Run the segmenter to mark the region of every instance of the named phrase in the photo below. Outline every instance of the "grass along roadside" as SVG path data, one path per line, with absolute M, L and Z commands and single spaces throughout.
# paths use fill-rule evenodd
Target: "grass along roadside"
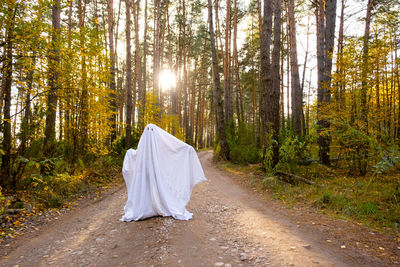
M 60 172 L 56 168 L 53 173 L 45 175 L 40 174 L 40 167 L 32 170 L 30 174 L 20 180 L 16 191 L 8 192 L 2 192 L 0 187 L 0 244 L 6 244 L 28 231 L 37 230 L 37 227 L 54 217 L 75 208 L 79 205 L 79 201 L 86 198 L 95 199 L 101 198 L 104 193 L 122 182 L 120 171 L 121 167 L 112 160 L 106 158 L 100 159 L 92 162 L 90 166 L 84 166 L 70 174 L 67 172 Z
M 284 182 L 275 176 L 266 174 L 261 170 L 261 165 L 250 165 L 248 166 L 238 165 L 225 161 L 221 161 L 217 163 L 218 167 L 228 172 L 238 175 L 255 190 L 262 194 L 271 194 L 274 198 L 279 200 L 288 207 L 299 205 L 304 205 L 334 217 L 354 221 L 365 225 L 379 231 L 391 233 L 397 235 L 400 247 L 399 221 L 400 223 L 400 175 L 397 173 L 391 173 L 374 177 L 372 181 L 369 177 L 354 177 L 346 175 L 342 170 L 328 167 L 316 163 L 300 168 L 296 174 L 311 180 L 323 186 L 321 187 L 300 183 L 295 185 Z

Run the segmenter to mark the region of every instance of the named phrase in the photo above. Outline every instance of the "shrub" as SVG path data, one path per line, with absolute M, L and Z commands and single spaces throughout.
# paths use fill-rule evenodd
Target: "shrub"
M 240 164 L 252 164 L 260 162 L 261 156 L 261 150 L 257 146 L 253 136 L 253 133 L 249 126 L 243 124 L 239 124 L 237 128 L 232 123 L 229 128 L 230 129 L 227 133 L 228 144 L 230 149 L 230 153 L 229 155 L 232 162 Z
M 246 164 L 250 163 L 253 164 L 259 162 L 260 158 L 260 151 L 255 145 L 251 145 L 243 146 L 236 144 L 232 144 L 230 148 L 230 157 L 233 162 L 240 164 Z
M 348 165 L 350 171 L 354 174 L 360 173 L 364 177 L 376 157 L 376 152 L 378 148 L 378 142 L 374 136 L 365 132 L 362 127 L 355 123 L 351 124 L 345 121 L 337 119 L 332 121 L 331 127 L 335 132 L 335 136 L 338 147 L 338 151 L 339 157 L 343 158 Z
M 279 151 L 280 160 L 276 167 L 278 169 L 284 170 L 293 173 L 295 173 L 299 164 L 299 163 L 307 161 L 310 157 L 309 147 L 310 141 L 310 137 L 299 137 L 290 133 L 286 136 L 281 133 L 281 145 Z
M 123 158 L 127 150 L 125 142 L 125 135 L 118 136 L 114 142 L 113 142 L 112 156 L 120 159 Z M 132 132 L 131 141 L 131 146 L 132 148 L 136 148 L 138 144 L 141 134 L 137 128 L 133 128 Z

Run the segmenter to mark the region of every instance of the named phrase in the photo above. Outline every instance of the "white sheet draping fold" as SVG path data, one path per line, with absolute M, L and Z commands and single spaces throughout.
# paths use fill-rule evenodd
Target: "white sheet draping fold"
M 185 143 L 153 124 L 149 124 L 145 128 L 139 142 L 137 150 L 129 149 L 125 156 L 122 170 L 128 193 L 128 199 L 124 208 L 124 215 L 120 221 L 135 221 L 159 215 L 164 216 L 170 216 L 180 220 L 188 220 L 192 218 L 192 213 L 186 210 L 186 206 L 189 201 L 193 187 L 198 183 L 206 180 L 202 167 L 195 151 L 191 146 Z

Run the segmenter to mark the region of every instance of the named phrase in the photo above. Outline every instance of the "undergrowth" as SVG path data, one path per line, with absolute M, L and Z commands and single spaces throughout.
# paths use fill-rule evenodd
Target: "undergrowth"
M 261 171 L 261 164 L 248 166 L 238 165 L 228 162 L 218 162 L 219 167 L 229 172 L 239 175 L 242 180 L 262 194 L 269 194 L 282 202 L 287 206 L 291 207 L 299 204 L 318 209 L 322 212 L 338 217 L 356 221 L 381 231 L 392 231 L 399 234 L 400 214 L 400 178 L 394 171 L 383 174 L 374 174 L 371 181 L 371 176 L 361 177 L 355 177 L 347 174 L 345 170 L 339 168 L 327 167 L 314 162 L 308 166 L 303 166 L 297 169 L 297 174 L 313 181 L 322 187 L 300 183 L 295 185 L 281 181 L 278 177 L 271 174 L 266 174 Z
M 126 151 L 125 146 L 125 138 L 122 136 L 114 140 L 112 152 L 107 155 L 98 155 L 89 153 L 82 157 L 71 158 L 68 153 L 56 152 L 66 150 L 61 148 L 65 144 L 61 143 L 57 144 L 53 157 L 46 157 L 41 153 L 33 153 L 29 150 L 24 155 L 16 157 L 12 166 L 15 170 L 11 186 L 4 188 L 0 188 L 0 244 L 4 238 L 13 238 L 18 233 L 17 229 L 24 228 L 28 217 L 39 217 L 43 214 L 53 210 L 57 210 L 65 207 L 69 208 L 78 199 L 89 196 L 98 198 L 101 191 L 105 189 L 110 188 L 113 184 L 122 182 L 121 175 L 121 168 L 124 156 Z M 138 134 L 135 132 L 133 136 L 133 142 L 136 147 L 138 140 Z
M 0 238 L 14 238 L 19 229 L 26 227 L 25 223 L 28 218 L 40 216 L 44 212 L 48 210 L 57 210 L 61 208 L 69 208 L 77 200 L 83 197 L 88 196 L 98 197 L 100 191 L 109 188 L 112 183 L 121 183 L 120 168 L 120 162 L 106 156 L 95 160 L 87 166 L 82 162 L 80 167 L 75 169 L 73 173 L 68 173 L 67 165 L 62 158 L 52 159 L 48 159 L 44 162 L 35 162 L 27 163 L 26 175 L 19 179 L 16 188 L 13 192 L 5 192 L 0 189 Z M 47 172 L 42 170 L 47 168 Z

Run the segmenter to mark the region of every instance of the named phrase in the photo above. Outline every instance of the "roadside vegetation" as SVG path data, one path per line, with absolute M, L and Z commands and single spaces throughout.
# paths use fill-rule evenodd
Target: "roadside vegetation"
M 375 142 L 375 147 L 367 146 L 363 149 L 345 150 L 350 144 L 344 144 L 345 138 L 333 143 L 332 156 L 332 163 L 328 165 L 320 164 L 318 158 L 318 148 L 314 138 L 310 135 L 304 139 L 300 140 L 296 137 L 291 136 L 290 132 L 281 132 L 280 161 L 275 167 L 271 167 L 268 157 L 270 152 L 266 150 L 263 161 L 261 151 L 240 141 L 231 151 L 231 161 L 219 161 L 219 167 L 244 178 L 244 181 L 262 194 L 266 192 L 290 207 L 304 204 L 311 208 L 317 208 L 322 212 L 333 216 L 356 221 L 381 231 L 393 232 L 400 236 L 399 230 L 400 216 L 400 178 L 399 173 L 400 163 L 397 156 L 397 149 L 395 145 L 383 147 L 382 143 Z M 358 154 L 369 155 L 361 160 Z M 249 140 L 245 133 L 242 140 Z M 351 143 L 355 139 L 348 139 Z

